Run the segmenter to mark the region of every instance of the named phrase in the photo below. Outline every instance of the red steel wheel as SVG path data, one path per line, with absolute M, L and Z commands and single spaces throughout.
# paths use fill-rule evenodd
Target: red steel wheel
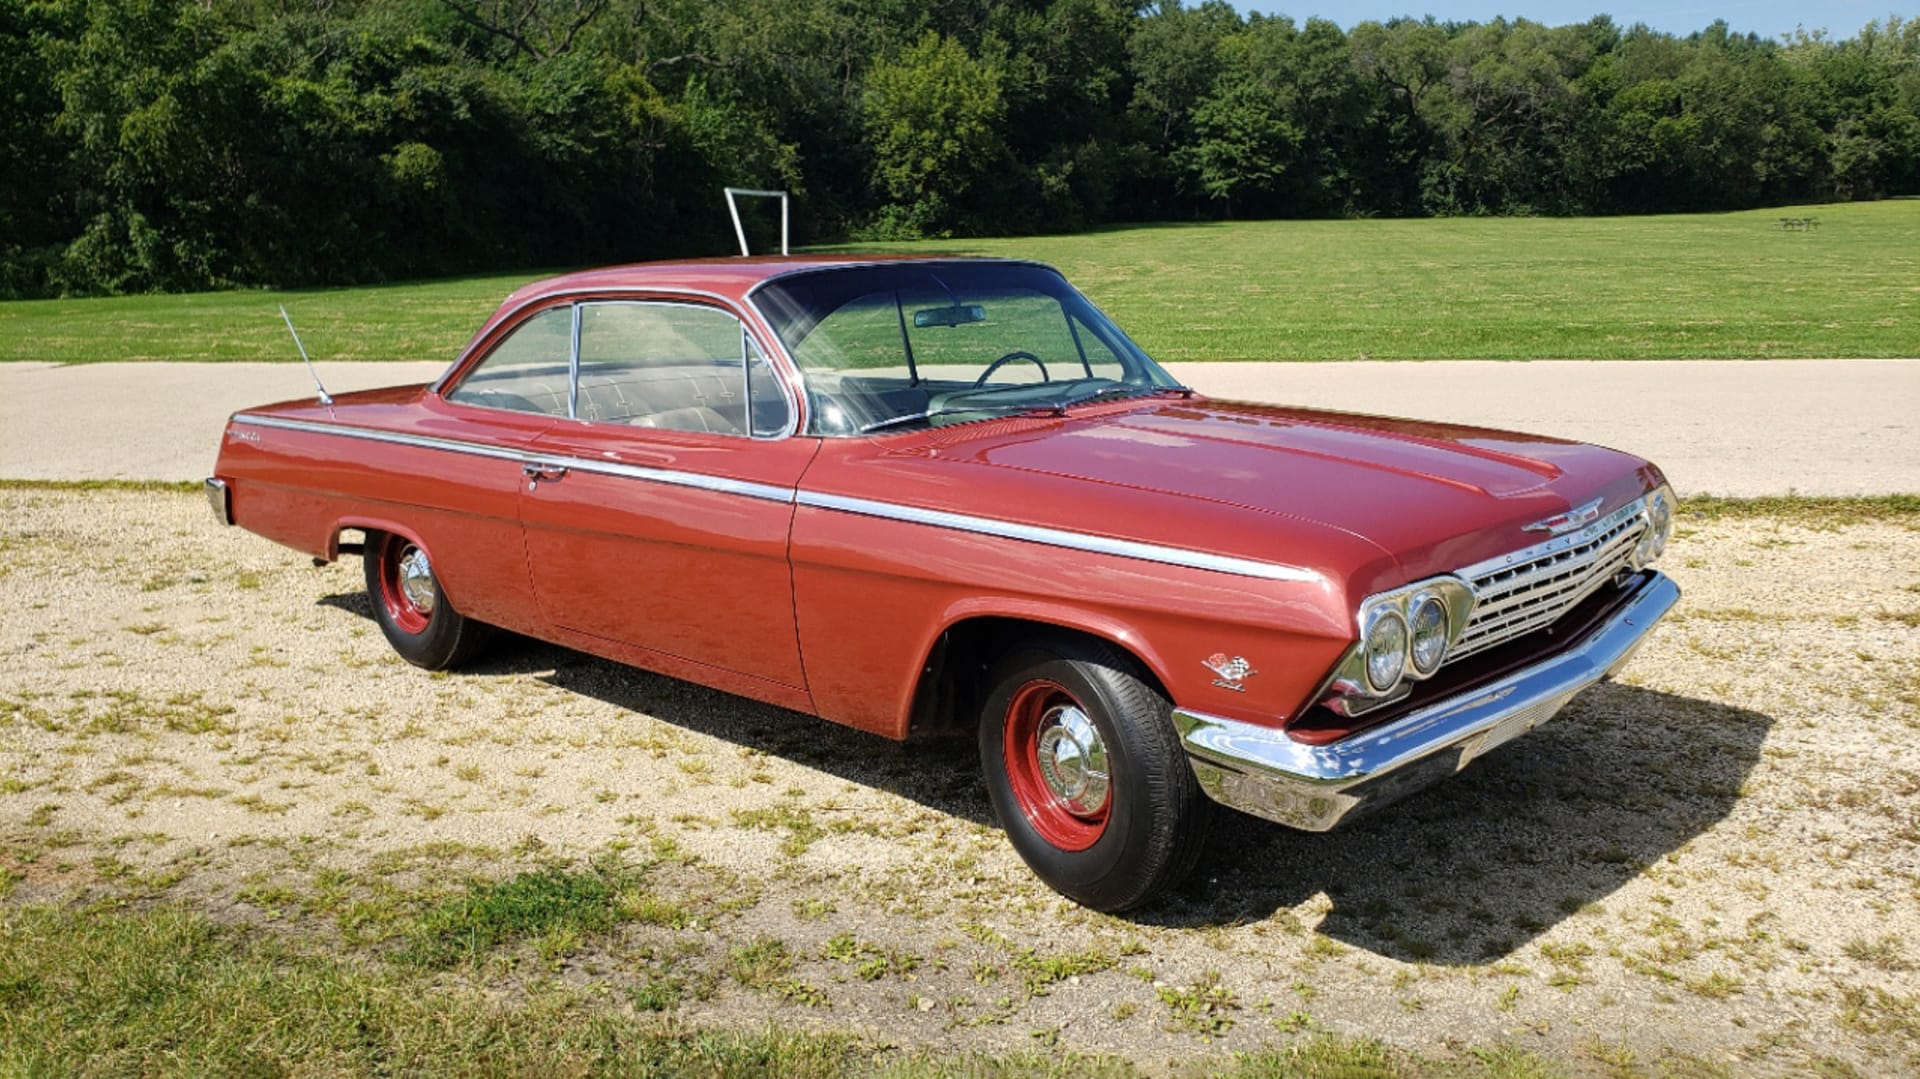
M 491 627 L 463 616 L 446 597 L 424 545 L 404 535 L 368 530 L 363 548 L 364 575 L 374 616 L 388 642 L 401 657 L 415 665 L 435 671 L 455 667 L 476 655 L 490 635 Z
M 439 602 L 439 594 L 427 553 L 415 543 L 401 536 L 386 532 L 382 537 L 376 557 L 378 566 L 378 594 L 376 598 L 396 627 L 406 633 L 417 634 L 425 631 Z
M 1006 771 L 1013 794 L 1024 816 L 1040 836 L 1063 851 L 1084 851 L 1098 841 L 1107 826 L 1111 802 L 1111 781 L 1106 744 L 1086 711 L 1065 687 L 1048 679 L 1034 679 L 1017 688 L 1007 707 L 1002 742 Z
M 983 775 L 997 816 L 1017 853 L 1046 885 L 1097 911 L 1118 911 L 1137 907 L 1164 893 L 1190 869 L 1201 851 L 1211 804 L 1202 792 L 1171 719 L 1171 703 L 1136 658 L 1109 643 L 1071 633 L 1036 630 L 1033 637 L 1013 640 L 988 670 L 978 735 Z

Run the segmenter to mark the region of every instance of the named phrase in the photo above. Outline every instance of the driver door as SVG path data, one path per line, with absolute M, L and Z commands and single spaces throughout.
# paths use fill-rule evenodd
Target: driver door
M 795 627 L 788 549 L 794 489 L 818 445 L 814 440 L 786 437 L 791 409 L 751 338 L 729 312 L 710 305 L 661 301 L 580 303 L 574 415 L 534 440 L 521 502 L 529 566 L 542 613 L 556 628 L 786 687 L 805 687 Z

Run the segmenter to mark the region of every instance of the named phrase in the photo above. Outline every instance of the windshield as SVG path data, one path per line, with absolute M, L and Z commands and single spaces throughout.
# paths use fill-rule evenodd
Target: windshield
M 1053 270 L 1037 265 L 988 262 L 910 262 L 815 271 L 780 278 L 760 289 L 753 298 L 798 365 L 808 388 L 813 435 L 847 435 L 966 422 L 1012 413 L 1059 409 L 1090 401 L 1179 389 L 1179 385 Z

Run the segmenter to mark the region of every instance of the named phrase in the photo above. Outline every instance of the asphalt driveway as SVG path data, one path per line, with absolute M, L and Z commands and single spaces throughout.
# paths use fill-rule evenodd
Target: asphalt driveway
M 1175 376 L 1214 396 L 1433 419 L 1563 436 L 1630 450 L 1659 462 L 1682 495 L 1861 495 L 1920 492 L 1920 360 L 1487 362 L 1483 361 L 1171 364 Z M 306 372 L 298 363 L 61 365 L 0 363 L 0 478 L 192 480 L 210 471 L 224 418 L 236 409 L 313 393 Z M 431 380 L 443 367 L 436 363 L 321 363 L 320 374 L 332 392 Z

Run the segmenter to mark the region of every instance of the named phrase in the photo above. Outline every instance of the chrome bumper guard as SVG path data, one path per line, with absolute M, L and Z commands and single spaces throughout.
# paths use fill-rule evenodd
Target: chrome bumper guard
M 1310 831 L 1326 831 L 1363 806 L 1371 810 L 1457 772 L 1489 750 L 1548 721 L 1581 691 L 1609 677 L 1627 662 L 1656 622 L 1677 603 L 1681 591 L 1669 577 L 1653 572 L 1614 614 L 1574 647 L 1487 684 L 1425 706 L 1397 720 L 1328 745 L 1309 745 L 1292 740 L 1283 731 L 1177 709 L 1173 716 L 1201 786 L 1216 802 L 1272 821 Z
M 223 525 L 231 526 L 233 522 L 229 487 L 226 482 L 217 478 L 209 477 L 204 480 L 205 493 L 215 518 Z

